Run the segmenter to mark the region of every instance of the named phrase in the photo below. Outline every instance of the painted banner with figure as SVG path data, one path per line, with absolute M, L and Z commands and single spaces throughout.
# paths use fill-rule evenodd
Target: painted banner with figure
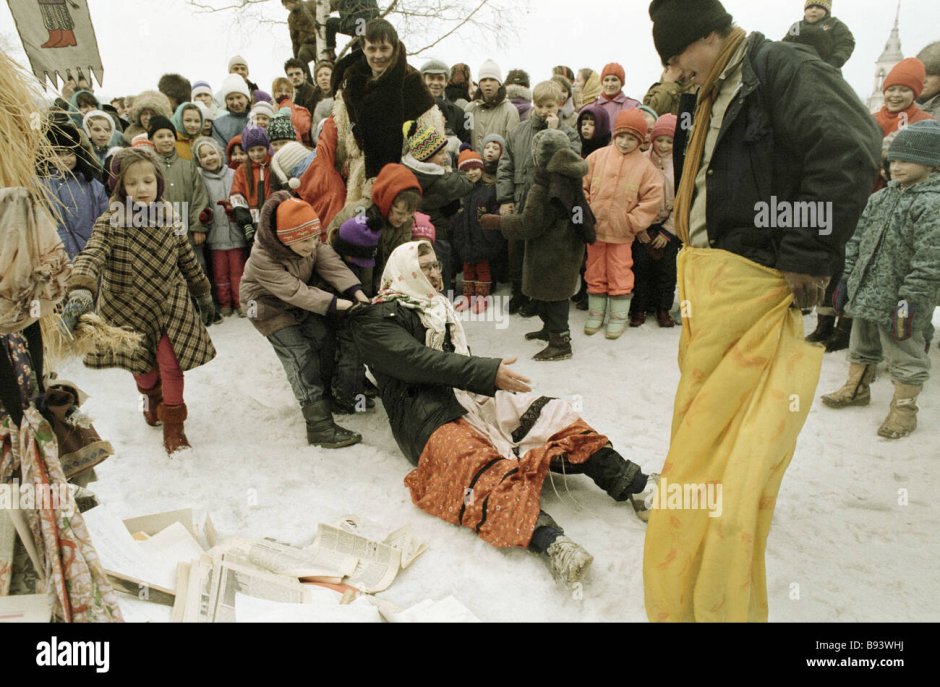
M 103 69 L 87 0 L 7 0 L 33 73 L 45 85 L 47 78 L 57 87 L 57 80 L 77 79 L 82 75 L 93 76 L 100 86 L 103 79 Z

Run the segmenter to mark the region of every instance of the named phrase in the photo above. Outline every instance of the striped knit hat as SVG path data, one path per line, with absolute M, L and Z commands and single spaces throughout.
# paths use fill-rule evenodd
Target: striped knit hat
M 276 211 L 277 237 L 283 245 L 289 246 L 320 234 L 320 219 L 310 204 L 297 198 L 291 198 L 280 203 Z
M 891 161 L 899 161 L 916 163 L 930 167 L 940 167 L 940 123 L 935 120 L 924 120 L 905 127 L 900 130 L 890 146 L 887 159 Z
M 422 162 L 428 161 L 447 146 L 447 140 L 442 134 L 432 127 L 428 126 L 419 126 L 414 120 L 405 122 L 403 129 L 403 133 L 408 145 L 409 151 L 414 158 Z
M 467 171 L 473 169 L 483 169 L 484 166 L 482 158 L 479 153 L 471 149 L 462 151 L 458 159 L 458 170 Z

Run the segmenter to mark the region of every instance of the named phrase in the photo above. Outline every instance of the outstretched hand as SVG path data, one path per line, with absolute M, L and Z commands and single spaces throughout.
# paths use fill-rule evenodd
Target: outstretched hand
M 508 392 L 515 393 L 528 393 L 532 391 L 530 384 L 531 380 L 524 376 L 511 370 L 510 367 L 518 361 L 516 357 L 504 359 L 498 370 L 495 382 L 497 389 Z

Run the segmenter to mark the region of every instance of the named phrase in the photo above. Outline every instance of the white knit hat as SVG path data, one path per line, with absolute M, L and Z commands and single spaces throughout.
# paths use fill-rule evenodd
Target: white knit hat
M 278 177 L 281 182 L 289 185 L 291 189 L 295 190 L 300 187 L 300 180 L 292 177 L 292 173 L 297 166 L 304 162 L 311 153 L 311 151 L 299 143 L 295 142 L 289 142 L 280 149 L 274 156 L 271 163 L 271 168 Z
M 192 89 L 191 93 L 191 97 L 194 101 L 198 95 L 203 94 L 207 94 L 214 98 L 214 94 L 209 84 L 205 82 L 198 82 Z
M 108 121 L 113 134 L 115 127 L 114 121 L 109 114 L 101 110 L 96 109 L 88 112 L 83 116 L 82 127 L 87 136 L 91 136 L 89 124 L 89 120 L 93 118 L 100 118 Z
M 495 79 L 497 81 L 501 84 L 503 84 L 503 77 L 501 69 L 495 61 L 491 60 L 488 60 L 483 63 L 478 71 L 477 77 L 479 81 L 489 78 Z
M 223 103 L 229 95 L 236 93 L 241 94 L 250 100 L 250 91 L 243 77 L 237 74 L 230 74 L 223 82 L 221 89 L 221 96 Z
M 248 66 L 247 60 L 240 55 L 235 55 L 230 59 L 228 64 L 228 68 L 230 73 L 234 65 L 243 65 Z
M 277 114 L 274 108 L 270 103 L 263 101 L 259 101 L 252 106 L 250 113 L 250 115 L 253 119 L 257 114 L 266 115 L 272 120 Z

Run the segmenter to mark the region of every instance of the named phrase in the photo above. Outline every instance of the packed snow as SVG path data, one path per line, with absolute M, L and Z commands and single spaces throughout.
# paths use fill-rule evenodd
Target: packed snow
M 585 477 L 552 477 L 545 485 L 543 507 L 596 559 L 580 594 L 556 585 L 542 560 L 525 550 L 499 551 L 474 536 L 419 511 L 402 482 L 411 466 L 398 451 L 380 404 L 372 414 L 338 418 L 338 423 L 362 433 L 363 444 L 334 452 L 307 446 L 303 420 L 272 346 L 245 320 L 231 318 L 209 330 L 219 355 L 212 363 L 186 375 L 187 433 L 194 449 L 169 459 L 163 450 L 161 431 L 145 425 L 133 379 L 128 372 L 89 370 L 76 359 L 60 367 L 60 378 L 74 380 L 90 397 L 84 408 L 117 453 L 96 469 L 100 480 L 90 486 L 102 502 L 123 518 L 189 507 L 210 514 L 220 536 L 270 537 L 300 546 L 312 542 L 318 522 L 333 523 L 348 515 L 358 515 L 363 534 L 379 539 L 407 523 L 430 547 L 381 597 L 402 607 L 453 595 L 483 621 L 645 621 L 642 565 L 645 528 L 628 505 L 614 503 Z M 848 370 L 844 352 L 825 356 L 817 398 L 782 486 L 766 553 L 771 621 L 935 621 L 940 615 L 940 569 L 937 565 L 940 479 L 940 381 L 931 378 L 920 400 L 919 429 L 910 438 L 888 442 L 875 434 L 888 409 L 893 389 L 885 373 L 874 386 L 871 407 L 837 411 L 823 407 L 818 397 L 841 386 Z M 538 319 L 466 324 L 474 354 L 489 357 L 519 357 L 518 370 L 534 379 L 535 393 L 570 399 L 581 407 L 585 420 L 610 437 L 618 451 L 652 473 L 660 469 L 667 454 L 674 393 L 679 379 L 676 358 L 680 329 L 661 330 L 653 320 L 614 342 L 581 334 L 586 314 L 572 310 L 574 360 L 542 364 L 530 360 L 542 344 L 523 341 L 523 334 L 539 327 Z M 127 620 L 169 621 L 169 608 L 119 596 Z M 816 324 L 813 316 L 806 318 L 807 331 Z M 940 359 L 935 343 L 930 359 Z

